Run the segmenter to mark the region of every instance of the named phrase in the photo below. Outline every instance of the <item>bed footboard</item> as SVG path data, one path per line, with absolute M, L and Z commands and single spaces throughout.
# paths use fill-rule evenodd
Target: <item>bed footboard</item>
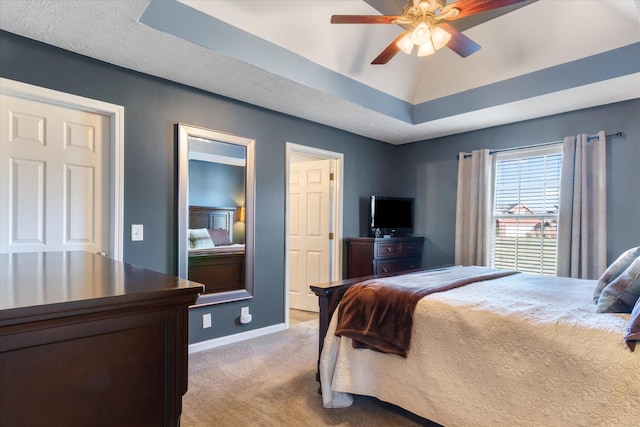
M 245 283 L 245 256 L 244 252 L 228 252 L 230 253 L 208 254 L 205 253 L 189 255 L 188 276 L 190 280 L 203 284 L 205 287 L 203 294 L 206 294 L 244 289 Z
M 320 356 L 322 352 L 324 341 L 330 321 L 339 303 L 347 290 L 353 285 L 366 280 L 394 276 L 408 273 L 434 269 L 432 268 L 426 268 L 407 271 L 368 276 L 348 279 L 310 286 L 311 291 L 318 296 L 319 310 L 319 326 L 318 359 L 317 364 L 319 368 Z M 319 370 L 318 368 L 316 378 L 318 382 L 320 381 Z

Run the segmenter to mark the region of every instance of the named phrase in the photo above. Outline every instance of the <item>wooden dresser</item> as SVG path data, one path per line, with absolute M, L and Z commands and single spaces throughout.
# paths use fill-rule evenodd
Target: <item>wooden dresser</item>
M 398 272 L 416 269 L 420 268 L 422 256 L 424 237 L 397 237 L 385 238 L 357 237 L 347 239 L 348 265 L 348 278 L 352 278 Z
M 183 395 L 187 389 L 188 306 L 194 303 L 203 287 L 198 284 L 84 252 L 48 252 L 50 253 L 0 254 L 0 426 L 179 426 Z

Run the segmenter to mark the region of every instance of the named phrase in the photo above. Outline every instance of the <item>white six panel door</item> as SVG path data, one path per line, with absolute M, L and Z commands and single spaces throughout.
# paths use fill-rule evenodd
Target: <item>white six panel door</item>
M 102 115 L 6 95 L 1 95 L 0 100 L 0 253 L 81 250 L 96 252 L 109 249 L 109 160 L 108 156 L 109 118 Z
M 289 274 L 289 295 L 291 308 L 318 312 L 317 296 L 311 292 L 309 286 L 330 281 L 330 243 L 329 239 L 331 210 L 330 205 L 330 159 L 309 162 L 291 163 L 289 179 L 290 179 L 289 238 L 290 245 L 289 252 L 290 269 Z

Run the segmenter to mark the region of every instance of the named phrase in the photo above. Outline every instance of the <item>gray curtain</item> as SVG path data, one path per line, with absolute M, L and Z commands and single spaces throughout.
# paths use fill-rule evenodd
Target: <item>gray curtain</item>
M 455 241 L 455 264 L 468 265 L 488 265 L 489 252 L 488 247 L 490 243 L 487 238 L 490 228 L 491 204 L 491 190 L 493 186 L 491 176 L 491 162 L 489 150 L 474 150 L 470 156 L 466 153 L 459 153 Z
M 607 267 L 606 252 L 606 139 L 605 134 L 602 130 L 595 138 L 584 134 L 574 137 L 567 137 L 564 141 L 559 213 L 558 238 L 557 275 L 576 278 L 597 279 Z

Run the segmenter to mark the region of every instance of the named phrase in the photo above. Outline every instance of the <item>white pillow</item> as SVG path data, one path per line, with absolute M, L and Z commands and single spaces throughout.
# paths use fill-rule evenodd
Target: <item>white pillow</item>
M 189 234 L 190 248 L 195 249 L 206 249 L 215 247 L 215 246 L 207 230 L 203 228 L 201 229 L 193 229 L 189 230 Z

